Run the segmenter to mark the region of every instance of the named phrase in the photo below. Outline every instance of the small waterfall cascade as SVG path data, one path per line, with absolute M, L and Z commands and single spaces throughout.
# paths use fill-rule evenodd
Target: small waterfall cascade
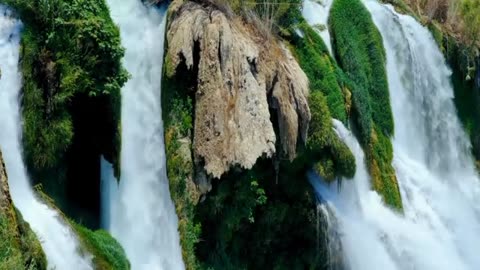
M 376 0 L 364 0 L 366 5 L 382 35 L 387 58 L 387 69 L 391 101 L 396 128 L 393 144 L 395 168 L 404 205 L 404 213 L 398 213 L 385 206 L 378 194 L 370 188 L 369 176 L 364 161 L 364 153 L 353 135 L 339 121 L 334 121 L 335 130 L 351 149 L 355 156 L 357 164 L 357 172 L 353 181 L 343 181 L 341 192 L 318 181 L 315 188 L 330 205 L 339 221 L 343 248 L 346 258 L 351 269 L 371 269 L 474 270 L 480 268 L 480 257 L 475 253 L 480 242 L 480 183 L 470 151 L 470 144 L 458 119 L 453 100 L 453 90 L 450 80 L 451 72 L 431 33 L 411 17 L 396 13 L 392 6 L 379 4 Z
M 119 25 L 123 47 L 127 48 L 123 63 L 132 77 L 122 89 L 122 139 L 120 184 L 117 188 L 112 173 L 108 173 L 108 165 L 104 165 L 104 182 L 102 194 L 110 196 L 109 203 L 104 199 L 103 209 L 110 209 L 103 213 L 103 223 L 124 248 L 134 270 L 171 270 L 184 269 L 178 231 L 178 220 L 170 194 L 166 170 L 161 101 L 161 80 L 166 22 L 166 10 L 155 7 L 148 7 L 137 0 L 107 0 L 113 20 Z
M 117 179 L 114 174 L 114 169 L 112 164 L 105 160 L 103 156 L 100 158 L 101 170 L 101 220 L 101 227 L 110 232 L 111 228 L 113 213 L 117 212 L 116 203 L 119 200 L 118 195 L 118 183 Z
M 323 40 L 329 51 L 332 56 L 332 47 L 330 33 L 328 27 L 328 21 L 330 10 L 334 0 L 304 0 L 302 8 L 302 14 L 310 26 L 314 27 L 314 28 L 318 33 Z
M 22 85 L 22 79 L 18 64 L 19 60 L 20 33 L 22 26 L 21 22 L 13 18 L 10 10 L 0 5 L 0 68 L 1 72 L 0 85 L 0 143 L 7 171 L 11 195 L 14 203 L 38 237 L 46 254 L 49 269 L 62 269 L 85 270 L 92 269 L 90 255 L 83 255 L 79 253 L 80 248 L 76 237 L 70 227 L 66 225 L 58 213 L 39 200 L 32 189 L 22 157 L 20 92 Z
M 339 224 L 334 212 L 328 202 L 323 199 L 318 191 L 316 191 L 317 202 L 316 208 L 317 220 L 317 251 L 321 258 L 327 258 L 323 263 L 323 269 L 334 270 L 348 270 L 347 266 L 344 264 L 345 260 L 342 248 L 341 237 L 339 230 Z M 312 186 L 317 190 L 320 188 L 319 186 L 322 180 L 317 175 L 310 171 L 308 178 Z

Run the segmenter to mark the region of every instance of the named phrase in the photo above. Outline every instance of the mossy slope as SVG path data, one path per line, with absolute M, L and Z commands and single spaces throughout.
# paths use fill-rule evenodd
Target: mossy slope
M 365 151 L 370 174 L 372 178 L 373 188 L 381 194 L 386 203 L 397 209 L 402 209 L 401 197 L 392 163 L 393 157 L 393 150 L 390 139 L 394 132 L 393 114 L 391 109 L 386 69 L 386 59 L 381 36 L 374 24 L 368 11 L 359 0 L 334 0 L 329 20 L 336 56 L 340 65 L 354 85 L 351 90 L 352 94 L 354 117 L 357 126 L 360 139 Z
M 37 196 L 51 208 L 58 212 L 60 217 L 66 226 L 69 226 L 71 230 L 75 233 L 80 244 L 80 253 L 87 253 L 92 255 L 92 262 L 95 269 L 100 270 L 130 270 L 130 264 L 122 247 L 109 233 L 103 230 L 98 230 L 94 231 L 68 218 L 56 205 L 55 201 L 42 191 L 42 186 L 38 184 L 35 188 Z

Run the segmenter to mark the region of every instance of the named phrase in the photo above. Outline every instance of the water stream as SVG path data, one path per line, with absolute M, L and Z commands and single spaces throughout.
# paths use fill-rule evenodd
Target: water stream
M 478 175 L 474 168 L 469 141 L 458 119 L 453 100 L 453 90 L 450 80 L 451 73 L 431 33 L 411 17 L 396 13 L 391 6 L 382 5 L 374 0 L 366 0 L 365 3 L 382 35 L 387 57 L 387 70 L 396 131 L 393 139 L 394 155 L 394 165 L 399 183 L 404 207 L 404 213 L 398 213 L 385 206 L 379 195 L 370 188 L 369 176 L 364 164 L 364 153 L 355 138 L 339 122 L 335 122 L 335 129 L 354 152 L 358 166 L 354 181 L 343 183 L 341 191 L 317 182 L 316 189 L 334 210 L 339 221 L 345 258 L 351 269 L 369 269 L 474 270 L 480 268 L 480 256 L 476 255 L 480 236 L 480 188 Z
M 304 0 L 302 8 L 302 14 L 310 26 L 314 28 L 323 40 L 327 48 L 332 56 L 332 47 L 330 33 L 328 27 L 328 21 L 330 10 L 334 0 Z
M 119 188 L 115 188 L 115 180 L 111 173 L 105 172 L 108 167 L 104 165 L 104 185 L 109 191 L 103 190 L 102 194 L 107 194 L 110 199 L 110 206 L 102 206 L 110 210 L 104 212 L 103 224 L 116 237 L 124 248 L 134 270 L 173 270 L 185 268 L 182 258 L 178 230 L 178 220 L 170 195 L 166 169 L 161 102 L 161 81 L 166 21 L 166 9 L 147 7 L 138 0 L 107 0 L 113 20 L 120 26 L 122 45 L 127 49 L 123 62 L 131 77 L 122 90 L 122 130 L 121 175 Z

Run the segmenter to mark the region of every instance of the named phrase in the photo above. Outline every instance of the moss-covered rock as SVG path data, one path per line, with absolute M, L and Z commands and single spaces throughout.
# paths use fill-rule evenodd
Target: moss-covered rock
M 66 216 L 57 206 L 56 202 L 45 193 L 43 192 L 41 184 L 34 187 L 39 199 L 44 203 L 59 213 L 59 217 L 64 224 L 71 229 L 79 243 L 79 252 L 85 254 L 92 255 L 92 262 L 95 269 L 100 270 L 130 270 L 130 264 L 122 247 L 109 233 L 103 230 L 92 230 L 83 225 L 76 222 Z
M 370 14 L 360 0 L 335 0 L 332 7 L 329 22 L 332 34 L 336 57 L 339 63 L 352 83 L 351 87 L 353 112 L 361 142 L 365 151 L 368 167 L 372 181 L 373 188 L 380 193 L 387 204 L 397 209 L 402 209 L 401 196 L 394 170 L 392 166 L 393 151 L 390 139 L 394 132 L 393 116 L 390 101 L 386 68 L 386 57 L 381 35 L 374 24 Z
M 129 77 L 120 63 L 125 50 L 121 47 L 119 31 L 111 18 L 105 1 L 89 0 L 52 0 L 38 1 L 7 0 L 2 1 L 15 10 L 24 24 L 21 45 L 21 64 L 23 79 L 22 102 L 24 152 L 28 169 L 34 181 L 43 183 L 46 191 L 61 203 L 61 208 L 70 215 L 78 215 L 77 211 L 70 209 L 86 209 L 91 215 L 92 225 L 98 224 L 99 206 L 99 184 L 100 154 L 115 165 L 117 174 L 120 148 L 120 89 Z
M 306 145 L 297 144 L 297 158 L 290 162 L 282 159 L 280 155 L 271 159 L 264 157 L 258 160 L 252 169 L 248 170 L 235 166 L 217 181 L 204 185 L 205 174 L 194 166 L 192 145 L 196 114 L 200 113 L 196 108 L 196 96 L 199 92 L 199 64 L 201 57 L 199 50 L 200 43 L 193 43 L 193 50 L 187 61 L 173 64 L 170 56 L 165 58 L 162 88 L 162 100 L 168 175 L 172 197 L 175 203 L 179 221 L 179 228 L 184 261 L 187 269 L 321 269 L 326 256 L 325 249 L 318 244 L 322 241 L 311 237 L 317 231 L 316 199 L 304 174 L 314 166 L 326 179 L 332 180 L 339 176 L 353 177 L 355 170 L 355 160 L 350 150 L 337 136 L 333 130 L 331 113 L 346 123 L 350 98 L 346 75 L 341 72 L 333 59 L 321 49 L 320 37 L 306 24 L 305 32 L 310 31 L 312 38 L 306 41 L 289 39 L 297 59 L 304 68 L 310 64 L 310 69 L 305 69 L 310 81 L 311 92 L 308 101 L 312 117 L 308 133 Z M 252 61 L 250 69 L 261 78 L 254 68 L 260 66 L 260 61 L 270 62 L 279 60 L 266 52 L 258 61 Z M 256 24 L 246 19 L 230 17 L 234 24 L 240 20 L 250 32 L 256 31 Z M 278 137 L 280 132 L 275 108 L 270 108 L 270 118 Z M 178 0 L 170 8 L 170 15 L 179 12 Z M 323 69 L 319 73 L 312 65 L 320 64 Z M 205 7 L 217 13 L 217 7 Z M 299 15 L 298 2 L 293 7 Z M 287 16 L 281 20 L 287 21 L 293 17 Z M 342 74 L 341 80 L 337 78 L 337 74 Z M 315 57 L 314 62 L 306 62 Z M 216 49 L 212 54 L 217 55 Z
M 356 170 L 355 158 L 350 150 L 338 137 L 334 131 L 331 118 L 326 103 L 325 98 L 322 93 L 318 91 L 313 91 L 309 98 L 309 104 L 312 114 L 312 119 L 309 131 L 309 135 L 307 143 L 307 150 L 305 154 L 309 160 L 317 161 L 315 167 L 316 171 L 326 180 L 333 181 L 339 176 L 343 176 L 347 178 L 353 178 Z
M 122 247 L 108 232 L 101 230 L 93 231 L 76 223 L 70 222 L 77 233 L 81 244 L 87 251 L 93 255 L 93 262 L 96 270 L 130 270 L 130 264 Z
M 380 131 L 387 136 L 393 135 L 394 129 L 392 110 L 391 110 L 387 77 L 386 72 L 386 57 L 381 35 L 374 24 L 370 14 L 360 0 L 335 0 L 332 6 L 329 22 L 331 30 L 336 56 L 342 68 L 356 85 L 356 89 L 352 89 L 352 95 L 360 95 L 360 92 L 368 97 L 365 102 L 354 104 L 358 112 L 366 111 L 358 116 L 367 118 L 358 122 L 366 124 L 360 126 L 362 134 L 367 139 L 370 135 L 372 126 L 366 122 L 374 122 Z M 364 106 L 368 108 L 360 108 Z M 372 121 L 368 121 L 369 117 Z
M 329 110 L 332 117 L 341 121 L 347 124 L 348 114 L 344 94 L 342 90 L 343 86 L 343 82 L 336 75 L 337 66 L 334 59 L 331 58 L 328 51 L 321 37 L 305 21 L 295 25 L 296 29 L 301 32 L 301 37 L 295 32 L 291 34 L 289 39 L 292 44 L 292 48 L 302 68 L 309 78 L 310 86 L 310 91 L 321 91 L 326 98 Z

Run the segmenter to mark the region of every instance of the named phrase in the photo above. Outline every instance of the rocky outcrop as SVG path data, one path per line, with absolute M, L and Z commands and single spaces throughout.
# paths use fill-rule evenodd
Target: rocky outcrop
M 9 190 L 6 171 L 5 169 L 5 165 L 4 165 L 1 152 L 0 153 L 0 213 L 8 213 L 10 210 L 12 203 L 10 195 Z
M 227 18 L 226 14 L 210 5 L 203 6 L 193 2 L 174 2 L 170 8 L 171 13 L 167 36 L 168 46 L 166 65 L 167 76 L 173 76 L 180 65 L 185 65 L 191 72 L 197 72 L 197 85 L 195 89 L 195 107 L 193 149 L 195 163 L 204 168 L 206 174 L 219 178 L 233 166 L 251 168 L 261 156 L 270 157 L 277 153 L 276 145 L 280 146 L 281 155 L 293 160 L 298 142 L 305 142 L 310 118 L 310 113 L 307 101 L 308 91 L 308 79 L 285 46 L 273 38 L 263 36 L 254 25 L 246 23 L 240 18 Z M 277 118 L 273 125 L 271 111 Z M 274 131 L 278 128 L 277 136 Z

